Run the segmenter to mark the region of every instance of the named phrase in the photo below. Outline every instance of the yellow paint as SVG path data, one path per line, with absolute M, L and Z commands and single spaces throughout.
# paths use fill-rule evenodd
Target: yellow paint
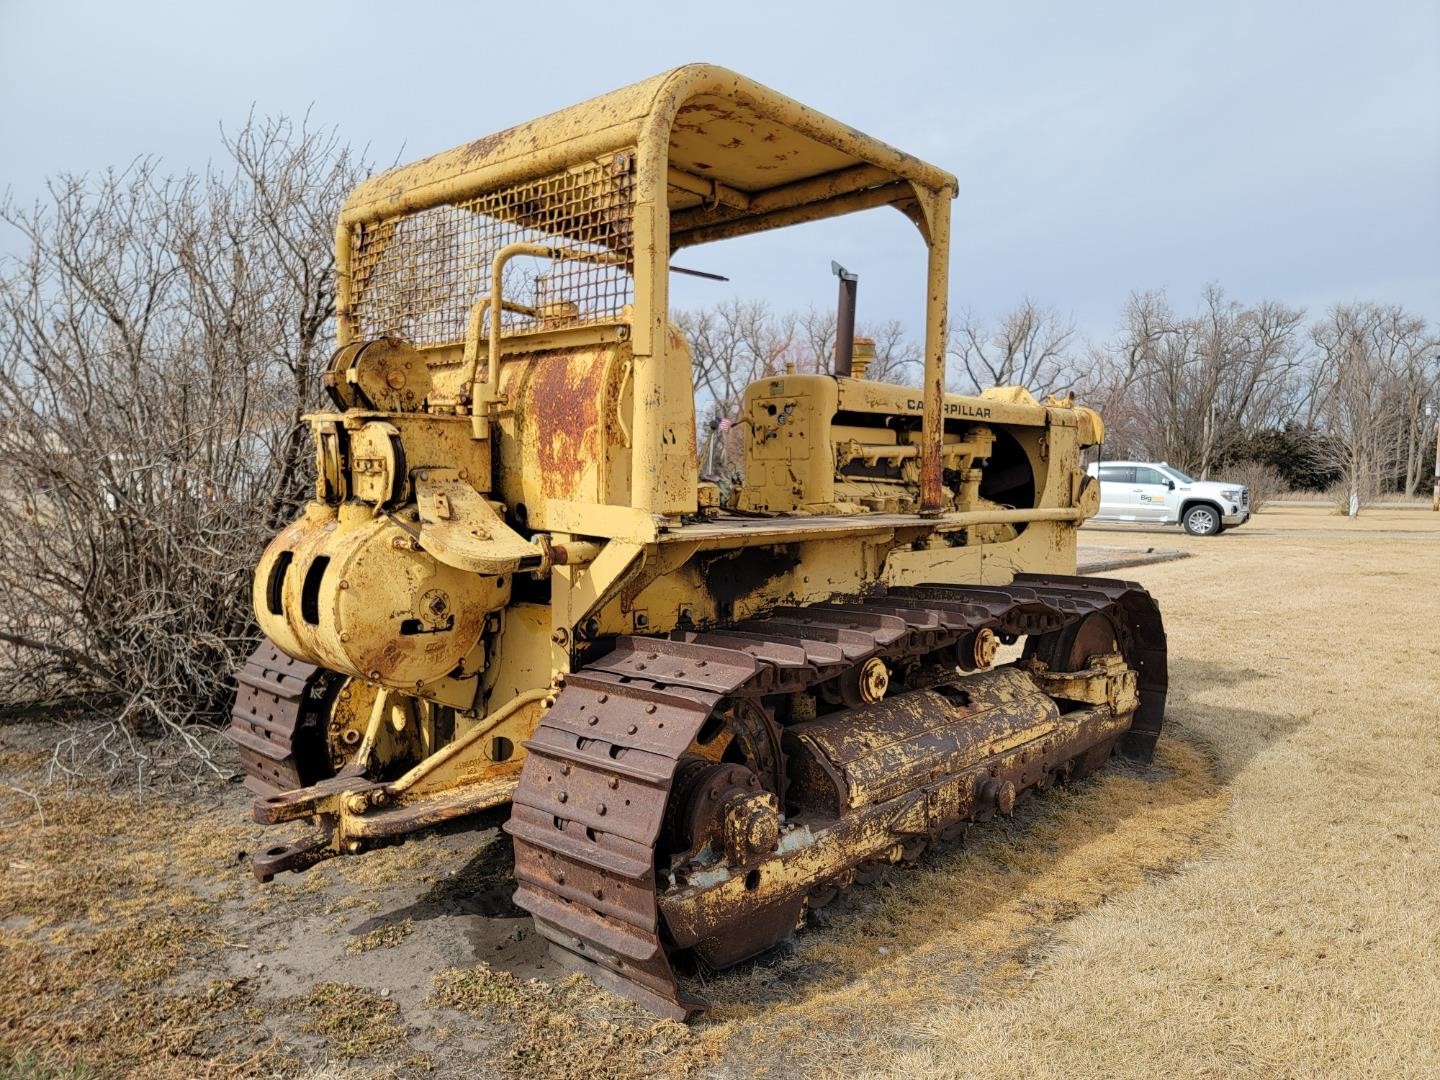
M 369 835 L 354 819 L 373 812 L 424 822 L 505 792 L 546 699 L 589 639 L 727 624 L 783 603 L 813 604 L 887 583 L 1008 581 L 1015 571 L 1074 572 L 1075 529 L 1097 495 L 1080 468 L 1080 450 L 1104 434 L 1098 416 L 1069 400 L 1038 403 L 1019 387 L 968 397 L 943 394 L 950 205 L 958 186 L 953 176 L 730 71 L 694 64 L 367 180 L 348 198 L 336 227 L 340 346 L 327 378 L 335 408 L 307 417 L 316 439 L 317 497 L 274 541 L 258 565 L 253 599 L 262 628 L 286 652 L 382 689 L 414 725 L 374 728 L 376 753 L 411 770 L 389 806 L 352 811 L 340 835 Z M 926 247 L 925 379 L 920 389 L 818 375 L 788 375 L 756 382 L 744 394 L 746 481 L 722 507 L 716 486 L 698 482 L 690 346 L 668 318 L 669 257 L 679 248 L 880 206 L 897 208 L 914 222 Z M 516 749 L 497 761 L 494 739 L 503 735 Z M 556 564 L 548 553 L 568 544 L 573 557 Z

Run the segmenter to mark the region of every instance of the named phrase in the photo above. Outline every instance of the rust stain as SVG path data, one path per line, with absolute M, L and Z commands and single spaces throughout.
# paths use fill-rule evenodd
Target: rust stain
M 463 160 L 468 164 L 487 158 L 500 146 L 513 135 L 529 126 L 528 124 L 507 129 L 473 141 L 465 145 L 462 152 Z
M 585 468 L 601 459 L 599 405 L 603 392 L 602 381 L 604 366 L 592 353 L 580 353 L 547 357 L 536 362 L 529 395 L 533 417 L 537 425 L 537 445 L 543 491 L 547 497 L 568 498 Z

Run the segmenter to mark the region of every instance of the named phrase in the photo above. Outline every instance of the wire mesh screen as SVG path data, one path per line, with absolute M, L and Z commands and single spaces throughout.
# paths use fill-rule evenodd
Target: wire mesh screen
M 358 332 L 365 339 L 394 334 L 420 347 L 464 341 L 472 306 L 489 294 L 492 260 L 502 247 L 522 241 L 560 249 L 561 258 L 516 257 L 506 265 L 502 292 L 505 300 L 530 310 L 504 313 L 506 331 L 615 320 L 633 299 L 632 152 L 599 162 L 589 162 L 546 177 L 493 191 L 472 199 L 381 222 L 354 226 L 352 234 L 352 304 Z

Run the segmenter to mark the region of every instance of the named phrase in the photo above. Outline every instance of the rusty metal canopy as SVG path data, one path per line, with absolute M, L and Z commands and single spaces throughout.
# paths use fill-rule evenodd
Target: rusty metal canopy
M 908 212 L 924 228 L 923 216 L 914 208 L 914 195 L 954 195 L 954 176 L 727 69 L 697 64 L 685 66 L 372 178 L 353 191 L 342 213 L 343 224 L 377 221 L 463 199 L 627 149 L 635 150 L 642 187 L 666 191 L 672 248 L 890 203 Z

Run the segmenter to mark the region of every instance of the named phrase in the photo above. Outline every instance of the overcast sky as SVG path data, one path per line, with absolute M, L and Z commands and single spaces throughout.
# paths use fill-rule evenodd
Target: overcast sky
M 0 184 L 28 203 L 57 171 L 89 172 L 153 153 L 175 171 L 203 167 L 216 150 L 219 124 L 238 125 L 249 111 L 311 115 L 385 163 L 424 156 L 690 60 L 724 64 L 952 171 L 960 178 L 952 262 L 952 308 L 991 317 L 1027 295 L 1055 307 L 1088 334 L 1105 335 L 1130 291 L 1158 287 L 1188 311 L 1207 281 L 1219 281 L 1238 299 L 1278 298 L 1317 310 L 1340 300 L 1396 301 L 1440 323 L 1440 2 L 1273 3 L 844 3 L 476 3 L 192 3 L 0 0 Z M 675 303 L 701 303 L 735 293 L 790 307 L 833 304 L 832 257 L 861 274 L 861 319 L 900 318 L 920 331 L 924 252 L 911 224 L 884 208 L 841 220 L 686 251 L 684 263 L 731 276 L 730 285 L 678 281 Z

